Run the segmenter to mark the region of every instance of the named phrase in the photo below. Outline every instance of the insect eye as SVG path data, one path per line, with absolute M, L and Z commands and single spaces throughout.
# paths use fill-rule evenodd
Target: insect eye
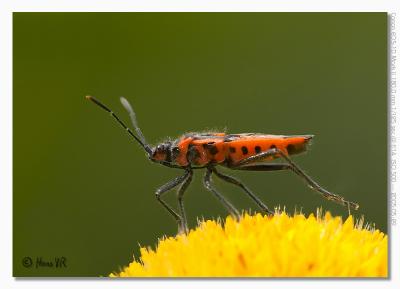
M 174 159 L 178 157 L 180 153 L 180 151 L 179 147 L 172 147 L 171 152 L 172 150 L 172 158 L 174 158 Z

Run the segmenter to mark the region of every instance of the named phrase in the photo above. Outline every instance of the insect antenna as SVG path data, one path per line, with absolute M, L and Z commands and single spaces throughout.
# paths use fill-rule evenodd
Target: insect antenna
M 152 152 L 150 147 L 146 141 L 142 133 L 137 124 L 135 114 L 132 108 L 129 103 L 126 99 L 121 97 L 121 102 L 122 104 L 128 111 L 136 132 L 138 136 L 135 135 L 130 128 L 126 126 L 124 122 L 110 109 L 105 105 L 95 98 L 91 96 L 86 96 L 86 99 L 90 100 L 101 108 L 106 111 L 128 132 L 145 150 L 150 156 Z
M 128 100 L 123 97 L 120 97 L 120 101 L 121 103 L 128 112 L 131 119 L 131 121 L 139 138 L 144 145 L 146 150 L 146 146 L 149 150 L 151 154 L 151 150 L 141 130 L 138 125 L 137 118 L 136 120 L 136 115 L 132 107 L 128 101 Z

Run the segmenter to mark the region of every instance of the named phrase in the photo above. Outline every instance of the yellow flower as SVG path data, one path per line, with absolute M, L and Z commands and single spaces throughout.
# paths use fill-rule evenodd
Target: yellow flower
M 112 277 L 242 277 L 246 276 L 257 277 L 387 277 L 388 250 L 387 237 L 383 232 L 363 226 L 361 221 L 354 224 L 353 217 L 349 216 L 343 224 L 341 217 L 332 217 L 329 212 L 322 216 L 317 211 L 317 218 L 312 213 L 308 218 L 301 214 L 296 214 L 290 218 L 286 213 L 277 213 L 272 217 L 264 216 L 260 214 L 252 215 L 245 214 L 239 222 L 234 221 L 231 217 L 227 217 L 224 227 L 218 222 L 209 220 L 200 223 L 198 227 L 187 235 L 182 234 L 160 240 L 156 250 L 141 248 L 141 254 L 140 261 L 134 261 L 120 273 L 109 274 Z

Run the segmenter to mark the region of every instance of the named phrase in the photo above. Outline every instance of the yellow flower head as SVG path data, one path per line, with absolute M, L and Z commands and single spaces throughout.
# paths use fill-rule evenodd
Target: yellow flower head
M 332 217 L 328 212 L 322 217 L 315 217 L 312 213 L 308 218 L 301 214 L 291 217 L 284 213 L 277 213 L 272 217 L 264 216 L 260 214 L 252 215 L 245 214 L 238 222 L 227 216 L 224 227 L 218 222 L 209 220 L 200 223 L 198 227 L 187 235 L 182 234 L 175 237 L 170 237 L 160 240 L 156 250 L 142 247 L 140 261 L 134 261 L 120 273 L 109 274 L 113 277 L 257 277 L 387 277 L 387 236 L 378 230 L 363 228 L 362 223 L 354 224 L 353 217 L 349 216 L 343 224 L 341 217 Z

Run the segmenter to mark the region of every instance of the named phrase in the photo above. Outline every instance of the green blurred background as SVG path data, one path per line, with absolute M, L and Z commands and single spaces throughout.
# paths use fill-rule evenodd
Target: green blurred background
M 128 123 L 129 118 L 119 102 L 119 96 L 126 96 L 135 107 L 141 127 L 149 141 L 154 144 L 169 136 L 176 137 L 185 132 L 227 128 L 230 133 L 253 132 L 280 134 L 314 134 L 315 138 L 309 153 L 295 157 L 296 162 L 324 187 L 360 204 L 357 216 L 365 215 L 365 220 L 383 231 L 387 230 L 387 16 L 383 13 L 14 13 L 14 276 L 104 276 L 129 263 L 134 253 L 137 258 L 139 245 L 154 246 L 161 235 L 175 235 L 177 229 L 174 221 L 155 199 L 155 189 L 182 172 L 149 163 L 143 152 L 106 113 L 84 99 L 87 94 L 95 96 L 107 104 Z M 281 206 L 291 213 L 296 209 L 308 214 L 320 206 L 336 215 L 347 216 L 347 209 L 327 201 L 308 189 L 299 178 L 289 172 L 235 172 L 231 174 L 239 177 L 271 207 Z M 201 174 L 198 170 L 185 198 L 190 227 L 196 226 L 197 218 L 225 217 L 227 213 L 214 197 L 202 187 Z M 216 186 L 240 209 L 257 208 L 239 189 L 215 179 Z M 67 258 L 67 268 L 35 268 L 36 257 L 48 262 L 61 255 Z M 23 257 L 30 257 L 34 264 L 29 268 L 22 266 Z M 176 193 L 170 192 L 165 199 L 176 206 Z

